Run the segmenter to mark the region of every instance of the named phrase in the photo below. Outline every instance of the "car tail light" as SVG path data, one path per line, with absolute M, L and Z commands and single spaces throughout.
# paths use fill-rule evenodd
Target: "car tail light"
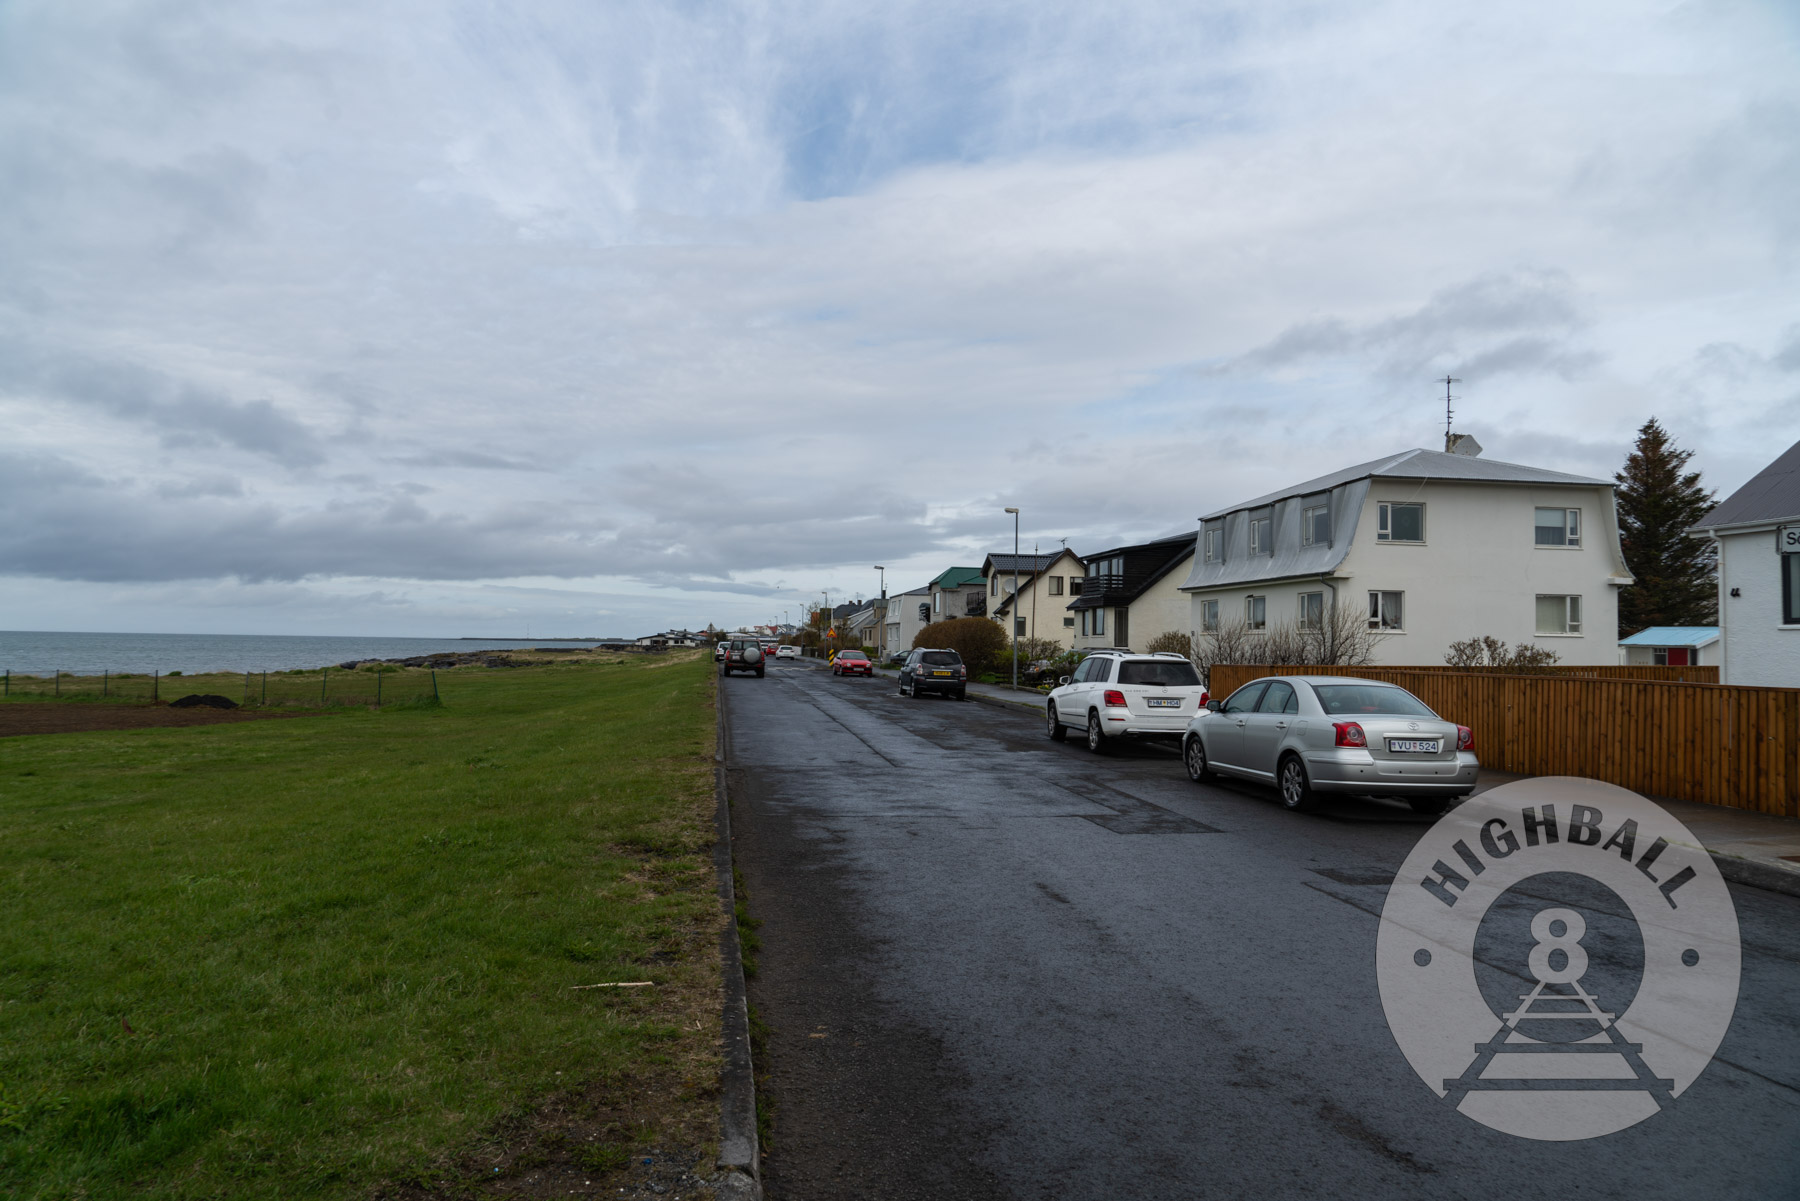
M 1333 722 L 1336 737 L 1335 745 L 1339 747 L 1366 748 L 1367 740 L 1363 728 L 1357 722 Z
M 1102 702 L 1109 707 L 1126 707 L 1126 701 L 1122 692 L 1117 690 L 1105 690 Z
M 1198 701 L 1199 708 L 1204 709 L 1209 702 L 1210 698 L 1209 693 L 1203 688 Z
M 1457 725 L 1457 751 L 1473 751 L 1475 743 L 1473 730 L 1469 727 Z

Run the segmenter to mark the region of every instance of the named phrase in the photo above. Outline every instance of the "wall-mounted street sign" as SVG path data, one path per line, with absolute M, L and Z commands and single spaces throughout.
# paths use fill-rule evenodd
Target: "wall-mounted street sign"
M 1794 553 L 1800 553 L 1800 525 L 1780 526 L 1777 531 L 1778 547 L 1778 552 L 1783 554 Z

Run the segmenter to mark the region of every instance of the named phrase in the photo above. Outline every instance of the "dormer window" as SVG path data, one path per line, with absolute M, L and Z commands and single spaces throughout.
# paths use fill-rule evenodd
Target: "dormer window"
M 1205 527 L 1202 533 L 1202 552 L 1203 562 L 1209 563 L 1224 562 L 1223 526 L 1219 522 Z
M 1271 555 L 1273 551 L 1272 518 L 1270 510 L 1262 510 L 1251 515 L 1249 523 L 1249 552 L 1252 556 L 1263 555 Z
M 1331 540 L 1330 510 L 1327 504 L 1303 507 L 1301 517 L 1302 546 L 1328 545 Z

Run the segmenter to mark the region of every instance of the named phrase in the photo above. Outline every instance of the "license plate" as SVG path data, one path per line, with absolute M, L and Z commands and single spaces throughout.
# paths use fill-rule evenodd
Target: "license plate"
M 1148 708 L 1176 709 L 1180 708 L 1182 701 L 1178 698 L 1147 698 L 1145 702 Z
M 952 673 L 949 671 L 933 671 L 931 674 L 935 677 L 949 677 Z
M 1438 753 L 1441 745 L 1440 740 L 1401 740 L 1389 739 L 1388 748 L 1391 753 Z

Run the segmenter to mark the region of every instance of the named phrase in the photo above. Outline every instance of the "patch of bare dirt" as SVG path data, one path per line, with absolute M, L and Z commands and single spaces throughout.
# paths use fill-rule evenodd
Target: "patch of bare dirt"
M 0 704 L 0 737 L 71 733 L 161 727 L 185 727 L 278 718 L 317 716 L 316 712 L 289 710 L 230 710 L 201 706 L 180 709 L 165 705 L 42 702 L 28 701 Z

